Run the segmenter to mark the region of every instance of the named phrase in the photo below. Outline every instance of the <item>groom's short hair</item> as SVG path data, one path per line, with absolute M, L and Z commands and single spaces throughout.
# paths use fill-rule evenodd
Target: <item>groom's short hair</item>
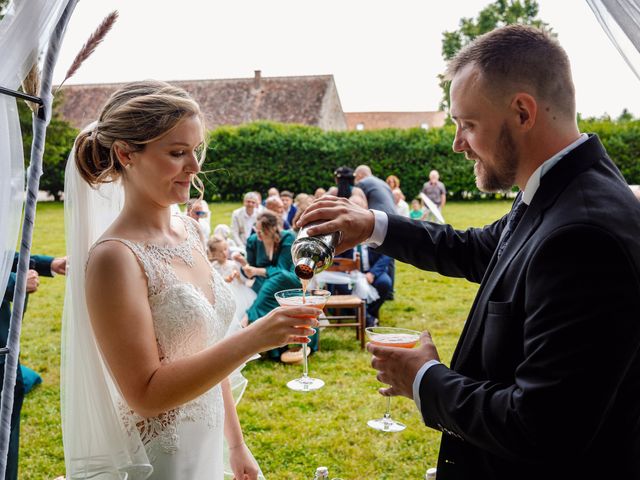
M 507 25 L 480 36 L 460 50 L 449 63 L 444 78 L 450 80 L 462 69 L 468 65 L 473 64 L 479 69 L 489 90 L 497 95 L 507 95 L 521 91 L 529 93 L 538 101 L 543 100 L 548 102 L 567 118 L 575 118 L 575 90 L 572 78 L 569 59 L 565 51 L 554 37 L 544 30 L 527 25 Z

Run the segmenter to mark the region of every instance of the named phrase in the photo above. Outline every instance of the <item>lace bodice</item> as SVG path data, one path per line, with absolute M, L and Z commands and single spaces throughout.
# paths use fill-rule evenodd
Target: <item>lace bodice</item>
M 148 285 L 148 296 L 161 363 L 166 364 L 198 352 L 222 339 L 227 331 L 235 310 L 235 304 L 232 294 L 222 278 L 209 264 L 195 222 L 181 216 L 187 231 L 187 238 L 177 246 L 168 247 L 116 238 L 105 239 L 101 241 L 116 240 L 128 246 L 136 256 L 147 277 Z M 182 421 L 202 422 L 212 428 L 222 425 L 224 412 L 220 384 L 201 396 L 179 407 L 153 418 L 143 418 L 134 412 L 123 402 L 121 410 L 126 425 L 130 428 L 137 428 L 148 451 L 160 446 L 166 453 L 176 452 L 180 442 L 177 433 L 177 424 Z M 202 258 L 197 260 L 206 262 L 210 275 L 208 283 L 213 304 L 201 289 L 191 283 L 180 279 L 174 268 L 174 262 L 182 262 L 190 268 L 194 267 L 196 260 L 195 255 Z

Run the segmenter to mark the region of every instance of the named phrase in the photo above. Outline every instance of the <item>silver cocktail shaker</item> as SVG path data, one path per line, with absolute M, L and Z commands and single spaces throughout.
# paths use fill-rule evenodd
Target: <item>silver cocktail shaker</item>
M 336 247 L 340 241 L 341 237 L 341 232 L 334 232 L 330 234 L 317 236 L 309 236 L 307 232 L 310 227 L 319 224 L 316 222 L 305 225 L 299 232 L 292 246 L 292 257 L 295 268 L 295 273 L 300 279 L 307 280 L 311 279 L 314 275 L 324 270 L 330 266 L 332 262 Z

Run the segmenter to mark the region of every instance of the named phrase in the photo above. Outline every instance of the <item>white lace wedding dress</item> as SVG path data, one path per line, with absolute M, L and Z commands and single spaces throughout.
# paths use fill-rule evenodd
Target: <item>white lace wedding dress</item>
M 131 249 L 139 261 L 148 279 L 148 298 L 151 309 L 158 347 L 163 365 L 181 358 L 194 354 L 222 339 L 226 333 L 235 311 L 235 302 L 231 292 L 219 274 L 212 267 L 209 285 L 214 300 L 212 305 L 205 293 L 197 287 L 178 278 L 173 262 L 181 262 L 193 268 L 197 255 L 209 265 L 195 222 L 181 216 L 188 233 L 187 239 L 175 247 L 164 247 L 116 238 L 103 239 L 99 243 L 107 241 L 119 241 Z M 223 442 L 224 408 L 221 387 L 217 385 L 206 393 L 187 403 L 153 418 L 145 418 L 136 414 L 123 401 L 120 412 L 128 429 L 137 429 L 154 470 L 151 480 L 211 480 L 224 479 Z

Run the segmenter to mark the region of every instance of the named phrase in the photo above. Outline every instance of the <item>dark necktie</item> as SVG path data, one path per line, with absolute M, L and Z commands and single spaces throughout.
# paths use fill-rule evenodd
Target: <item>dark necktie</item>
M 501 255 L 508 244 L 510 238 L 513 232 L 516 228 L 527 208 L 527 204 L 520 199 L 517 205 L 511 211 L 507 225 L 498 247 L 498 259 Z

